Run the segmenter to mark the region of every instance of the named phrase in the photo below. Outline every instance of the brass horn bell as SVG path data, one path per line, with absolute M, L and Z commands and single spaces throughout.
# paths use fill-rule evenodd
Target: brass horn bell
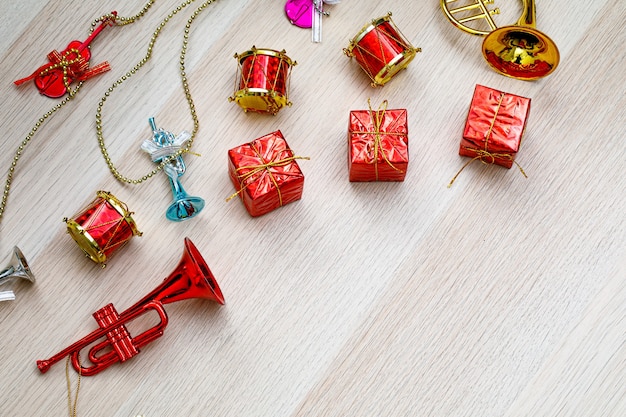
M 447 18 L 458 28 L 468 33 L 485 37 L 482 46 L 483 57 L 493 70 L 503 75 L 520 80 L 536 80 L 552 73 L 559 64 L 560 56 L 558 48 L 553 40 L 545 34 L 535 28 L 536 18 L 535 0 L 522 0 L 523 12 L 516 24 L 498 28 L 494 21 L 492 16 L 499 13 L 499 9 L 488 10 L 488 5 L 493 4 L 494 0 L 476 0 L 471 4 L 450 9 L 449 5 L 460 0 L 441 0 L 441 6 Z M 475 23 L 485 20 L 491 30 L 487 31 L 477 27 Z M 472 14 L 476 9 L 478 13 Z
M 0 285 L 8 283 L 18 278 L 22 278 L 34 283 L 35 279 L 21 250 L 16 245 L 13 250 L 13 255 L 11 264 L 1 271 L 0 272 Z M 15 299 L 14 291 L 9 290 L 0 292 L 0 301 L 10 301 Z

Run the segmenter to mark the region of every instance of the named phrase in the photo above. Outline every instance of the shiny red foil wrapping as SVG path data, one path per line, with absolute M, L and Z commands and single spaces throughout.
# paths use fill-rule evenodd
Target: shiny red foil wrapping
M 133 230 L 128 224 L 120 213 L 108 202 L 100 197 L 93 202 L 93 205 L 77 216 L 75 221 L 84 228 L 84 229 L 99 246 L 103 253 L 108 257 L 116 250 L 128 241 L 134 236 Z
M 363 110 L 351 111 L 348 132 L 348 146 L 349 180 L 353 182 L 392 181 L 404 181 L 409 160 L 408 137 L 408 122 L 406 109 L 378 110 Z
M 391 62 L 398 59 L 407 48 L 407 43 L 392 24 L 388 21 L 383 21 L 373 29 L 366 33 L 358 43 L 358 48 L 355 48 L 354 55 L 356 60 L 364 70 L 373 76 L 378 74 Z
M 300 199 L 302 194 L 304 183 L 304 176 L 294 157 L 294 153 L 289 147 L 281 132 L 278 130 L 246 144 L 241 145 L 228 151 L 230 177 L 249 214 L 254 217 L 265 214 L 277 208 Z
M 283 96 L 287 95 L 286 89 L 289 70 L 289 65 L 280 57 L 257 53 L 246 57 L 241 60 L 241 79 L 239 85 L 239 89 L 254 88 L 277 92 Z
M 530 108 L 530 99 L 503 92 L 480 85 L 476 85 L 466 122 L 459 150 L 459 155 L 479 159 L 486 164 L 496 164 L 508 168 L 512 166 L 522 140 Z
M 92 260 L 103 263 L 116 251 L 124 246 L 135 235 L 142 236 L 125 205 L 108 192 L 98 191 L 96 199 L 86 208 L 74 216 L 74 219 L 65 219 L 68 225 L 68 230 L 73 238 Z

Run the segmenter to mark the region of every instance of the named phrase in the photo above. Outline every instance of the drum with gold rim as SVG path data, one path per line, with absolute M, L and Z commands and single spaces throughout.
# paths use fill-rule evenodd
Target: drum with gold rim
M 391 11 L 387 15 L 373 20 L 362 28 L 355 37 L 351 40 L 348 48 L 344 49 L 344 53 L 351 59 L 353 56 L 372 81 L 372 86 L 382 86 L 401 70 L 406 68 L 421 49 L 413 47 L 400 31 L 391 19 Z
M 97 197 L 91 203 L 72 218 L 63 218 L 67 225 L 67 231 L 83 251 L 91 260 L 104 266 L 111 254 L 121 248 L 134 236 L 139 236 L 143 235 L 138 229 L 127 206 L 110 193 L 105 191 L 97 191 Z
M 235 56 L 238 61 L 238 69 L 234 95 L 229 97 L 229 101 L 234 101 L 246 112 L 268 113 L 275 115 L 282 107 L 291 105 L 288 94 L 291 70 L 298 63 L 289 58 L 284 50 L 280 51 L 271 49 L 257 48 L 254 45 L 251 49 Z

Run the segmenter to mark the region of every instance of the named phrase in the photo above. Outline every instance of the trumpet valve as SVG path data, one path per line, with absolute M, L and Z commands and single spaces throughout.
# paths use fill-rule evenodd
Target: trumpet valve
M 92 314 L 101 328 L 111 328 L 106 334 L 107 339 L 120 362 L 124 362 L 139 353 L 139 349 L 134 344 L 129 332 L 124 324 L 114 325 L 120 321 L 120 316 L 115 308 L 113 304 L 109 304 Z M 95 356 L 98 349 L 94 348 L 90 354 L 90 360 L 95 361 L 99 360 Z

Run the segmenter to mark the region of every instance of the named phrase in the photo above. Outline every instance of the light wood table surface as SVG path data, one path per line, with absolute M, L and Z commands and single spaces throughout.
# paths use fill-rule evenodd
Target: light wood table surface
M 186 190 L 207 200 L 199 217 L 178 224 L 164 219 L 172 195 L 163 172 L 141 185 L 122 185 L 111 175 L 100 152 L 95 129 L 95 110 L 106 89 L 144 56 L 152 32 L 178 2 L 159 0 L 133 25 L 106 28 L 92 44 L 92 65 L 108 60 L 112 70 L 85 82 L 79 94 L 40 127 L 19 160 L 0 232 L 0 256 L 8 265 L 14 244 L 23 249 L 38 282 L 15 282 L 0 289 L 15 289 L 17 301 L 0 303 L 0 416 L 67 416 L 67 391 L 64 360 L 42 375 L 34 365 L 96 329 L 92 313 L 110 302 L 122 311 L 156 287 L 174 269 L 183 253 L 183 237 L 189 236 L 208 262 L 227 300 L 224 306 L 200 299 L 166 305 L 170 322 L 162 338 L 142 348 L 138 357 L 81 380 L 77 416 L 146 416 L 295 417 L 330 416 L 620 417 L 626 416 L 626 88 L 626 1 L 537 1 L 537 27 L 558 43 L 562 62 L 553 75 L 533 83 L 506 78 L 490 70 L 480 54 L 481 39 L 458 31 L 443 15 L 438 1 L 345 1 L 327 8 L 322 43 L 312 43 L 310 31 L 292 26 L 283 15 L 283 1 L 218 0 L 197 17 L 190 32 L 185 68 L 201 125 L 182 182 Z M 41 96 L 31 82 L 16 88 L 12 83 L 45 63 L 47 53 L 87 37 L 92 20 L 113 10 L 128 17 L 144 6 L 142 1 L 27 0 L 0 4 L 0 78 L 4 84 L 0 110 L 2 173 L 6 175 L 16 149 L 37 120 L 59 101 Z M 184 27 L 199 0 L 173 17 L 161 32 L 148 63 L 112 93 L 103 110 L 104 137 L 112 160 L 123 174 L 137 179 L 155 167 L 139 145 L 150 136 L 149 117 L 174 134 L 193 126 L 181 86 L 178 61 Z M 294 151 L 311 159 L 299 162 L 306 178 L 302 200 L 257 218 L 250 217 L 239 200 L 224 201 L 234 190 L 227 173 L 227 150 L 280 128 Z M 476 83 L 533 99 L 528 125 L 517 160 L 529 176 L 526 180 L 518 170 L 475 163 L 464 170 L 451 189 L 446 185 L 467 159 L 457 155 L 462 129 Z M 367 108 L 367 99 L 409 111 L 410 162 L 404 183 L 349 183 L 346 163 L 348 111 Z M 284 50 L 299 63 L 292 72 L 290 97 L 294 104 L 273 116 L 246 113 L 226 99 L 232 94 L 237 65 L 233 55 L 253 46 Z M 66 232 L 63 220 L 93 200 L 97 190 L 108 190 L 129 206 L 142 233 L 112 257 L 104 269 L 87 259 Z M 408 68 L 382 88 L 372 89 L 363 71 L 341 51 L 366 22 L 390 12 L 401 31 L 422 51 Z M 500 2 L 499 25 L 515 22 L 522 6 L 516 2 Z M 149 319 L 128 325 L 132 334 L 142 333 Z M 77 373 L 70 371 L 75 391 Z

